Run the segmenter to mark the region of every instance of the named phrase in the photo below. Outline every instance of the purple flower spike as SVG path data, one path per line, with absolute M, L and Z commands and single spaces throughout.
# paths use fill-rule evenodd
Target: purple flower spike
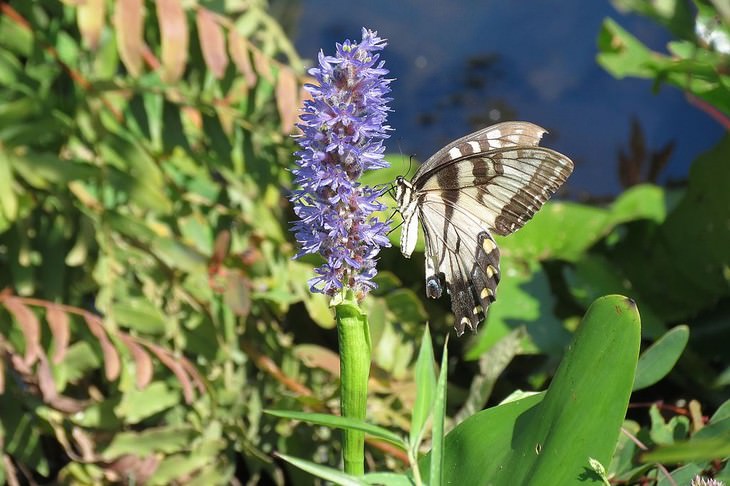
M 378 221 L 372 213 L 386 208 L 377 199 L 380 193 L 372 188 L 356 182 L 364 171 L 389 166 L 383 158 L 384 147 L 382 143 L 391 128 L 385 124 L 389 110 L 387 106 L 390 80 L 383 77 L 388 73 L 376 52 L 382 50 L 387 43 L 374 32 L 363 28 L 361 43 L 347 41 L 337 45 L 337 54 L 333 57 L 319 53 L 319 67 L 309 71 L 319 84 L 305 86 L 313 98 L 305 103 L 298 127 L 304 132 L 297 139 L 302 150 L 297 151 L 297 168 L 293 170 L 295 181 L 301 188 L 293 193 L 294 212 L 301 219 L 293 224 L 293 230 L 301 248 L 296 258 L 311 253 L 320 253 L 326 260 L 309 282 L 312 291 L 333 295 L 344 287 L 351 288 L 361 297 L 376 286 L 372 280 L 376 273 L 376 257 L 382 246 L 390 246 L 387 236 L 390 223 Z

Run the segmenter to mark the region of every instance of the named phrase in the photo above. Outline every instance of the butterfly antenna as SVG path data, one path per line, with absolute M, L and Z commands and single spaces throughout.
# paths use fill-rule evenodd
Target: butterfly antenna
M 409 157 L 409 163 L 408 170 L 406 174 L 406 175 L 410 174 L 411 169 L 412 167 L 412 163 L 415 156 L 415 154 L 411 154 Z

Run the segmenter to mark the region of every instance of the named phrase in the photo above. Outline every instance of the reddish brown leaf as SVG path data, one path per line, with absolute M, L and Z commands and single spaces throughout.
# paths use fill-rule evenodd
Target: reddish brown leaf
M 226 52 L 224 32 L 221 26 L 217 22 L 214 14 L 205 8 L 198 7 L 196 17 L 200 44 L 204 60 L 206 64 L 216 78 L 220 79 L 224 76 L 226 68 L 228 64 L 228 57 Z
M 298 118 L 298 89 L 296 76 L 292 70 L 283 66 L 280 70 L 276 85 L 276 100 L 281 122 L 281 129 L 283 133 L 287 134 L 291 133 Z
M 153 363 L 148 353 L 144 350 L 142 346 L 135 341 L 131 336 L 121 333 L 118 336 L 129 350 L 135 362 L 136 372 L 136 385 L 138 389 L 143 389 L 151 382 L 153 375 Z
M 67 313 L 57 305 L 47 305 L 46 318 L 52 334 L 54 338 L 54 344 L 53 363 L 58 364 L 62 362 L 65 356 L 70 340 L 70 334 L 69 317 Z
M 135 78 L 142 72 L 143 33 L 144 13 L 143 0 L 116 0 L 113 21 L 116 34 L 117 45 L 121 59 L 129 73 Z
M 102 29 L 104 25 L 105 15 L 105 0 L 86 0 L 78 6 L 77 21 L 80 33 L 86 46 L 92 50 L 97 50 Z
M 249 88 L 254 86 L 257 80 L 257 76 L 252 66 L 248 46 L 248 42 L 239 33 L 232 29 L 229 33 L 228 40 L 229 49 L 231 57 L 239 72 L 243 74 L 246 85 Z
M 28 307 L 17 297 L 7 297 L 4 301 L 4 305 L 14 317 L 20 327 L 25 339 L 25 350 L 24 363 L 28 366 L 33 364 L 44 354 L 40 344 L 41 334 L 39 320 L 32 310 Z
M 263 77 L 267 80 L 272 83 L 274 82 L 274 78 L 271 71 L 271 61 L 263 52 L 258 49 L 253 49 L 253 60 L 255 69 L 258 74 Z
M 304 365 L 310 368 L 318 368 L 326 371 L 334 377 L 339 377 L 340 371 L 340 360 L 338 354 L 324 347 L 316 345 L 303 344 L 295 347 L 294 352 L 295 356 L 301 360 Z
M 206 391 L 205 384 L 200 374 L 197 369 L 188 359 L 183 359 L 180 361 L 184 368 L 192 379 L 199 392 L 203 395 Z
M 166 350 L 152 343 L 145 343 L 148 348 L 154 353 L 161 362 L 173 372 L 180 382 L 186 403 L 192 403 L 194 397 L 192 384 L 188 375 L 187 374 L 183 365 L 169 354 Z
M 112 381 L 117 379 L 121 370 L 121 364 L 118 352 L 109 338 L 99 318 L 88 313 L 84 315 L 87 324 L 90 330 L 98 339 L 101 347 L 104 358 L 105 374 L 108 380 Z
M 111 482 L 118 483 L 125 482 L 129 478 L 134 478 L 136 483 L 145 484 L 159 466 L 162 457 L 152 455 L 145 457 L 140 457 L 130 454 L 126 454 L 119 457 L 107 465 L 105 469 L 105 476 Z
M 59 394 L 47 357 L 41 354 L 36 367 L 35 376 L 42 400 L 49 406 L 54 409 L 69 414 L 76 413 L 86 408 L 87 402 L 78 400 Z
M 162 52 L 161 52 L 163 71 L 161 76 L 162 80 L 168 83 L 177 82 L 184 72 L 188 57 L 188 49 L 189 35 L 187 21 L 181 0 L 157 0 L 156 4 L 161 36 Z

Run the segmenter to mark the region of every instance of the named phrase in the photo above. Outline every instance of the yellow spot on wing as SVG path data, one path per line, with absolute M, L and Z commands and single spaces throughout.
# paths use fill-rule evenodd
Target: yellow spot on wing
M 482 246 L 484 250 L 486 253 L 490 253 L 492 251 L 496 248 L 496 244 L 490 239 L 486 237 L 483 241 Z

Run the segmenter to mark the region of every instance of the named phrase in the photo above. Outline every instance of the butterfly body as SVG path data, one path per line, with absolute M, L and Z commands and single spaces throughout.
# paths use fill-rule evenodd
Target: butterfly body
M 400 241 L 402 254 L 409 258 L 415 249 L 420 222 L 425 238 L 426 294 L 432 298 L 440 298 L 444 287 L 450 296 L 457 334 L 461 335 L 467 327 L 473 331 L 486 316 L 488 307 L 496 298 L 496 289 L 500 279 L 499 250 L 491 234 L 507 235 L 521 228 L 564 182 L 573 170 L 573 163 L 569 158 L 553 150 L 537 146 L 545 130 L 529 122 L 505 122 L 482 129 L 448 144 L 422 164 L 410 181 L 400 176 L 396 181 L 396 202 L 404 221 Z

